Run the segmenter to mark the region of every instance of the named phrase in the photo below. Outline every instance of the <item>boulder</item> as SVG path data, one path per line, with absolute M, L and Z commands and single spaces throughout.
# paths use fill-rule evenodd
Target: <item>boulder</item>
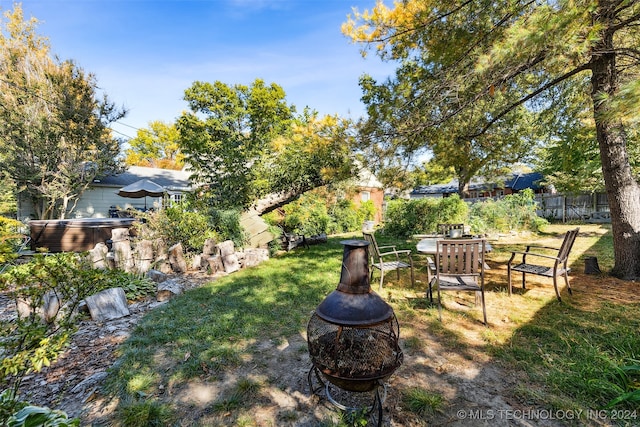
M 220 252 L 220 256 L 226 273 L 230 273 L 240 270 L 240 265 L 238 259 L 236 255 L 234 245 L 232 240 L 228 240 L 223 242 L 222 242 L 217 245 Z
M 187 266 L 182 245 L 181 243 L 177 243 L 168 249 L 169 262 L 173 271 L 177 273 L 183 273 L 187 272 Z
M 168 300 L 174 296 L 179 295 L 184 292 L 184 286 L 179 282 L 175 280 L 167 280 L 158 284 L 156 296 L 156 300 L 160 302 Z
M 256 266 L 265 261 L 269 259 L 269 249 L 253 248 L 247 248 L 244 252 L 245 255 L 244 260 L 244 267 L 251 267 Z
M 209 264 L 210 272 L 213 274 L 224 271 L 224 266 L 222 262 L 222 259 L 220 255 L 216 255 L 211 257 L 207 258 L 208 266 Z
M 104 269 L 109 268 L 107 257 L 109 250 L 107 246 L 104 242 L 98 242 L 94 248 L 90 250 L 88 255 L 91 262 L 94 268 L 100 269 Z
M 136 243 L 135 248 L 136 259 L 135 263 L 137 268 L 137 272 L 143 274 L 150 270 L 154 259 L 153 242 L 149 240 L 141 240 Z
M 88 297 L 85 300 L 93 321 L 102 322 L 127 316 L 130 314 L 127 303 L 126 296 L 123 289 L 119 287 L 117 288 L 110 288 Z

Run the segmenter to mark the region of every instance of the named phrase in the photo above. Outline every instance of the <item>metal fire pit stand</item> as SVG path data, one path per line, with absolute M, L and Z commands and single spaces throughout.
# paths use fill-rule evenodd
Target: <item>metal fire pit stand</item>
M 371 416 L 377 408 L 377 413 L 378 427 L 382 426 L 383 412 L 383 405 L 387 397 L 387 384 L 379 380 L 378 379 L 372 404 L 364 407 L 347 406 L 335 400 L 330 391 L 331 382 L 324 382 L 316 366 L 312 366 L 308 373 L 307 377 L 311 393 L 320 397 L 323 390 L 326 398 L 331 404 L 343 411 L 351 413 L 355 413 L 361 410 L 366 410 L 366 416 Z M 313 379 L 314 375 L 320 385 L 314 388 L 313 383 Z M 380 389 L 382 389 L 382 396 L 380 393 Z M 348 393 L 345 389 L 341 391 Z M 355 393 L 359 392 L 351 392 Z

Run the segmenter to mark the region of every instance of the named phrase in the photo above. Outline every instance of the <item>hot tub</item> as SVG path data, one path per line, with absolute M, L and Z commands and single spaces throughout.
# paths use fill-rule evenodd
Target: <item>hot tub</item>
M 80 218 L 78 219 L 52 220 L 33 220 L 29 221 L 31 241 L 31 251 L 40 248 L 47 248 L 49 252 L 81 252 L 93 249 L 97 243 L 105 242 L 111 238 L 111 231 L 115 228 L 130 228 L 136 219 L 132 218 Z

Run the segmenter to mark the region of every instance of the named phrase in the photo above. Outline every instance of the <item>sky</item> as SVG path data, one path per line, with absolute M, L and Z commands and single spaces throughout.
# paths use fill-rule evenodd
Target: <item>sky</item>
M 151 121 L 173 122 L 189 107 L 183 99 L 184 91 L 197 81 L 250 85 L 256 78 L 280 85 L 285 91 L 288 103 L 295 105 L 300 113 L 306 105 L 322 114 L 337 114 L 355 119 L 365 114 L 358 80 L 365 72 L 380 82 L 393 73 L 394 65 L 382 62 L 372 51 L 365 59 L 360 54 L 361 46 L 351 43 L 339 30 L 354 6 L 361 11 L 372 8 L 376 0 L 21 0 L 25 19 L 34 17 L 41 21 L 36 32 L 49 39 L 52 52 L 63 60 L 72 59 L 84 70 L 95 75 L 100 89 L 106 93 L 111 101 L 129 111 L 128 116 L 111 126 L 118 138 L 136 137 L 136 129 L 146 128 Z M 13 8 L 14 0 L 0 0 L 2 12 Z

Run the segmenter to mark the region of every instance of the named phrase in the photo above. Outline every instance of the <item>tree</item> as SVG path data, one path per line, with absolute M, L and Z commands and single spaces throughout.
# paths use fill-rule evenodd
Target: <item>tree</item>
M 128 141 L 130 148 L 125 150 L 125 163 L 128 165 L 155 167 L 167 169 L 181 169 L 184 165 L 183 159 L 184 157 L 180 151 L 179 144 L 179 134 L 175 124 L 169 124 L 159 121 L 154 121 L 149 123 L 149 129 L 138 129 L 136 137 Z
M 253 208 L 259 213 L 264 213 L 283 205 L 309 190 L 352 174 L 349 157 L 350 122 L 333 116 L 319 118 L 315 112 L 307 111 L 296 117 L 294 106 L 287 105 L 283 89 L 274 83 L 267 85 L 258 78 L 251 86 L 238 85 L 230 86 L 219 81 L 214 83 L 195 82 L 184 94 L 192 112 L 183 113 L 176 124 L 180 134 L 180 147 L 194 173 L 194 179 L 206 189 L 206 197 L 218 208 Z
M 434 117 L 444 110 L 457 110 L 461 99 L 458 95 L 443 98 L 441 104 L 426 102 L 416 103 L 414 99 L 421 91 L 425 82 L 431 80 L 433 84 L 438 83 L 434 76 L 415 71 L 417 65 L 411 61 L 405 61 L 396 72 L 396 77 L 381 84 L 366 76 L 361 79 L 361 86 L 364 92 L 363 101 L 367 105 L 368 119 L 360 126 L 360 149 L 368 153 L 367 158 L 378 163 L 372 167 L 377 170 L 380 178 L 391 177 L 392 181 L 384 181 L 388 186 L 401 187 L 414 184 L 410 178 L 416 174 L 405 171 L 412 166 L 415 155 L 427 149 L 430 153 L 430 167 L 445 170 L 452 169 L 458 180 L 459 194 L 468 196 L 470 180 L 481 172 L 486 176 L 493 175 L 515 161 L 522 161 L 531 151 L 531 147 L 536 143 L 538 131 L 534 125 L 534 115 L 522 107 L 515 109 L 502 120 L 501 126 L 497 126 L 480 135 L 469 136 L 470 132 L 484 119 L 484 112 L 493 105 L 506 102 L 502 93 L 494 94 L 490 101 L 478 100 L 474 108 L 460 113 L 458 119 L 434 123 L 429 126 L 420 126 L 420 121 L 425 117 Z
M 378 2 L 372 13 L 355 13 L 344 29 L 356 40 L 376 44 L 382 58 L 406 60 L 410 58 L 435 75 L 416 94 L 408 108 L 415 113 L 410 116 L 415 122 L 404 122 L 408 128 L 417 131 L 451 121 L 462 120 L 481 102 L 484 108 L 482 119 L 469 128 L 466 138 L 482 137 L 496 127 L 504 126 L 503 121 L 516 109 L 527 104 L 540 111 L 555 109 L 551 89 L 560 84 L 573 84 L 578 76 L 587 76 L 590 82 L 589 92 L 603 176 L 612 218 L 615 265 L 611 273 L 626 280 L 640 277 L 640 188 L 630 165 L 627 147 L 627 124 L 636 119 L 640 96 L 637 80 L 640 63 L 639 41 L 640 2 L 629 0 L 566 0 L 545 2 L 517 1 L 488 2 L 483 0 L 467 0 L 443 6 L 442 2 L 410 0 L 396 3 L 392 10 Z M 419 109 L 411 107 L 428 101 L 444 108 L 431 110 L 437 113 L 433 116 L 419 116 Z M 443 101 L 453 89 L 460 100 L 456 109 L 448 109 Z M 504 103 L 490 104 L 495 93 L 505 93 Z
M 5 12 L 0 37 L 0 144 L 3 154 L 0 158 L 0 166 L 17 185 L 17 191 L 33 204 L 37 217 L 43 219 L 57 217 L 62 218 L 74 209 L 74 203 L 95 177 L 118 169 L 119 140 L 113 139 L 107 125 L 125 115 L 124 111 L 119 110 L 104 97 L 99 100 L 96 95 L 97 84 L 94 76 L 86 73 L 71 61 L 61 62 L 50 57 L 47 41 L 35 32 L 37 20 L 24 21 L 21 7 L 17 4 L 13 11 Z
M 559 85 L 551 89 L 555 108 L 541 115 L 549 132 L 546 144 L 539 150 L 536 163 L 538 169 L 545 177 L 545 182 L 552 185 L 559 191 L 566 193 L 571 193 L 604 191 L 604 185 L 599 150 L 595 134 L 595 128 L 589 95 L 584 86 L 589 84 L 588 80 L 583 78 L 582 81 Z

